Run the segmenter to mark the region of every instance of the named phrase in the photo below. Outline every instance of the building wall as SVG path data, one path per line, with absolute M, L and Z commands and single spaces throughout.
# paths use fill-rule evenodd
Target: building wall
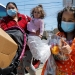
M 65 6 L 69 4 L 70 2 L 71 6 L 74 6 L 75 8 L 75 0 L 63 0 L 63 6 Z
M 64 8 L 66 6 L 71 6 L 73 2 L 73 0 L 63 0 L 63 4 Z M 75 1 L 75 0 L 74 0 L 74 1 Z
M 75 0 L 73 0 L 73 6 L 75 6 Z

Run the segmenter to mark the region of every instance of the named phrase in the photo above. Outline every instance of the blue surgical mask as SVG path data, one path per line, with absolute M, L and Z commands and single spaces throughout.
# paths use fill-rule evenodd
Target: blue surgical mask
M 61 23 L 61 27 L 63 30 L 63 31 L 68 33 L 73 31 L 75 28 L 75 23 L 73 22 L 66 22 L 62 21 Z
M 16 13 L 16 10 L 12 9 L 8 9 L 7 12 L 7 13 L 9 16 L 13 16 L 16 15 L 17 11 Z

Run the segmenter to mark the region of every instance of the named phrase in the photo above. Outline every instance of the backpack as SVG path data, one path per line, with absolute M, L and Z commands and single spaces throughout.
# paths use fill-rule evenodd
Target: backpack
M 18 44 L 18 48 L 16 54 L 11 63 L 9 66 L 9 67 L 2 69 L 0 67 L 0 75 L 16 75 L 17 72 L 15 72 L 17 67 L 18 67 L 19 61 L 20 60 L 22 55 L 24 55 L 25 51 L 26 43 L 27 38 L 26 40 L 26 34 L 24 30 L 17 26 L 12 26 L 14 27 L 11 27 L 5 30 L 5 32 L 9 34 L 12 39 Z

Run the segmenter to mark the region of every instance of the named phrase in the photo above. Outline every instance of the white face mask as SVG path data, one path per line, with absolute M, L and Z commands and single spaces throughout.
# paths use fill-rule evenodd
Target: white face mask
M 8 9 L 7 12 L 7 13 L 9 16 L 13 16 L 16 15 L 17 11 L 16 13 L 16 10 L 12 9 Z

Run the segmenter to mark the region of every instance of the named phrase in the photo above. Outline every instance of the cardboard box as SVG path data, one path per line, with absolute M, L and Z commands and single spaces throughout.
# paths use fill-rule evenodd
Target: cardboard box
M 18 46 L 15 42 L 5 31 L 0 28 L 0 68 L 5 68 L 9 66 L 12 61 L 12 60 L 14 57 L 18 48 Z
M 4 31 L 0 28 L 0 43 L 1 41 L 0 46 L 0 52 L 5 54 L 9 54 L 15 51 L 17 48 L 18 47 L 14 40 Z
M 14 55 L 15 57 L 16 51 L 14 51 L 14 52 L 8 55 L 1 53 L 0 54 L 0 68 L 4 68 L 8 67 L 11 63 L 12 62 Z

